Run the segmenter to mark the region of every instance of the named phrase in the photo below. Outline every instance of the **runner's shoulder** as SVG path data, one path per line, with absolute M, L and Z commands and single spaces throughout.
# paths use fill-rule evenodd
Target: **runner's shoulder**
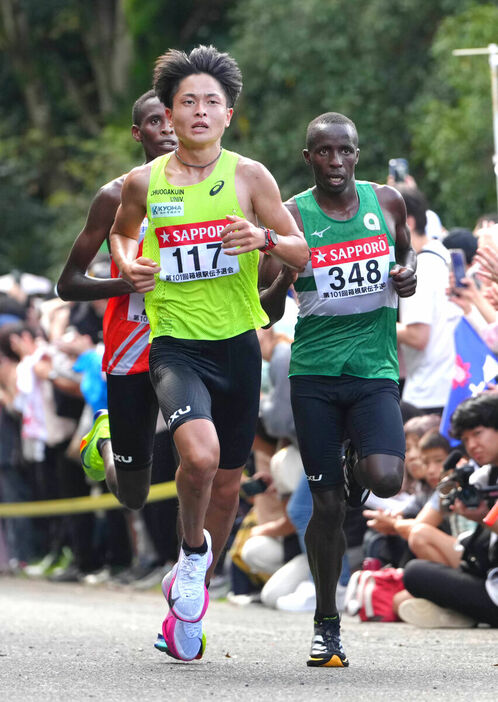
M 400 192 L 395 188 L 389 185 L 385 184 L 380 184 L 373 182 L 366 182 L 372 186 L 378 199 L 386 203 L 391 202 L 393 203 L 398 202 L 403 202 L 403 198 Z
M 151 162 L 133 168 L 126 176 L 123 185 L 123 191 L 130 193 L 147 193 L 150 178 L 151 166 Z
M 101 204 L 115 205 L 116 209 L 120 202 L 123 185 L 127 174 L 125 173 L 100 187 L 95 196 L 94 200 L 103 203 Z
M 271 178 L 272 177 L 268 169 L 261 163 L 253 159 L 237 154 L 238 158 L 236 174 L 246 180 L 255 180 Z

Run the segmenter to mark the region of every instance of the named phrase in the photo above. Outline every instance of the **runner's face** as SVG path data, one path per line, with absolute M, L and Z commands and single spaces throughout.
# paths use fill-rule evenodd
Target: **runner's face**
M 310 149 L 304 149 L 303 154 L 306 161 L 312 168 L 317 186 L 330 193 L 342 193 L 354 178 L 355 165 L 358 161 L 359 151 L 357 144 L 357 136 L 355 131 L 349 124 L 322 124 L 316 126 L 312 134 Z
M 182 80 L 174 97 L 171 110 L 167 109 L 167 113 L 170 117 L 180 142 L 188 148 L 203 148 L 219 141 L 224 133 L 225 128 L 229 126 L 233 110 L 227 107 L 227 102 L 225 94 L 219 82 L 211 76 L 206 74 L 193 74 Z
M 171 125 L 166 115 L 165 106 L 155 97 L 146 101 L 142 110 L 142 119 L 139 127 L 135 126 L 132 129 L 134 138 L 141 142 L 148 159 L 152 159 L 169 152 L 177 147 L 178 141 Z

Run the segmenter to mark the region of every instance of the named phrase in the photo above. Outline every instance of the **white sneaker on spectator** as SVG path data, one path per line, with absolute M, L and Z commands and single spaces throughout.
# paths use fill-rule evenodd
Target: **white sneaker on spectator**
M 283 595 L 278 598 L 276 604 L 276 608 L 281 611 L 300 612 L 308 612 L 316 610 L 316 597 L 315 586 L 313 582 L 309 580 L 307 580 L 300 583 L 294 592 L 287 595 Z
M 259 592 L 244 594 L 235 594 L 232 592 L 228 592 L 226 596 L 228 603 L 239 606 L 247 606 L 254 603 L 260 603 L 261 601 L 260 593 Z
M 475 627 L 477 622 L 473 619 L 455 611 L 441 607 L 430 601 L 422 598 L 412 598 L 402 602 L 399 608 L 399 617 L 405 622 L 423 628 L 470 628 Z

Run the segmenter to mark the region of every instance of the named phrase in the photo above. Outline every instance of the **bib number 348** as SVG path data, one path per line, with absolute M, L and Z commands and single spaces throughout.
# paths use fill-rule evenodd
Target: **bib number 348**
M 381 291 L 386 287 L 388 279 L 390 258 L 388 241 L 386 235 L 382 235 L 364 239 L 312 249 L 312 267 L 318 293 L 321 298 L 363 295 Z

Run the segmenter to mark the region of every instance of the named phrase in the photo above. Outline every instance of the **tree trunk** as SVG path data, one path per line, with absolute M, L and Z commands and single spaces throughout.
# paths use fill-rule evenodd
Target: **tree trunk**
M 5 34 L 6 43 L 5 48 L 12 61 L 13 68 L 18 79 L 18 84 L 23 94 L 26 107 L 31 125 L 41 131 L 45 135 L 51 131 L 51 105 L 45 98 L 43 82 L 38 72 L 36 63 L 33 59 L 36 55 L 30 39 L 29 23 L 28 18 L 19 0 L 0 0 L 0 6 Z
M 114 109 L 117 100 L 126 94 L 129 67 L 132 59 L 132 40 L 126 22 L 123 6 L 124 0 L 89 0 L 82 6 L 82 37 L 95 78 L 99 104 L 99 112 L 103 115 L 109 115 Z

